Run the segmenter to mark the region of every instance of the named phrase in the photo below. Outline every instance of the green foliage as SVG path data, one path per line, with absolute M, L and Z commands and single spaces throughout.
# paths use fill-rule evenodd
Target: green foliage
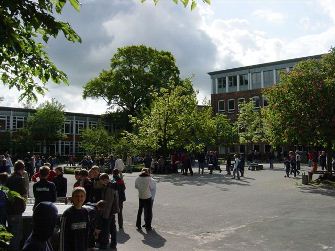
M 174 58 L 170 52 L 156 50 L 142 45 L 139 46 L 130 46 L 119 48 L 116 54 L 114 54 L 111 60 L 111 66 L 110 70 L 103 70 L 97 78 L 91 80 L 84 86 L 83 97 L 102 98 L 111 106 L 115 105 L 127 113 L 133 116 L 138 116 L 142 111 L 150 106 L 153 97 L 151 93 L 157 92 L 162 88 L 167 88 L 170 82 L 179 83 L 179 71 Z
M 8 250 L 7 248 L 9 244 L 11 239 L 13 238 L 13 234 L 12 234 L 8 231 L 7 230 L 5 226 L 1 225 L 0 226 L 0 251 L 3 251 Z
M 85 150 L 87 154 L 110 154 L 112 151 L 114 138 L 102 127 L 97 127 L 99 128 L 87 129 L 83 130 L 81 136 L 81 143 L 80 141 L 81 147 Z
M 57 101 L 53 99 L 51 101 L 47 101 L 38 107 L 35 113 L 28 117 L 27 126 L 28 131 L 29 129 L 29 134 L 33 140 L 38 141 L 43 141 L 43 143 L 51 142 L 65 138 L 63 132 L 65 119 L 64 110 L 64 106 Z
M 238 132 L 240 143 L 245 144 L 258 143 L 264 141 L 264 133 L 261 113 L 260 110 L 255 108 L 253 101 L 249 101 L 251 102 L 244 103 L 239 105 L 239 111 L 238 118 L 236 122 L 236 125 Z
M 81 42 L 80 38 L 68 23 L 56 19 L 55 15 L 60 14 L 67 0 L 41 0 L 37 1 L 27 0 L 2 0 L 0 4 L 0 45 L 0 78 L 1 82 L 11 88 L 15 87 L 22 92 L 20 99 L 36 100 L 36 94 L 44 94 L 46 90 L 46 83 L 50 80 L 58 84 L 63 82 L 67 84 L 67 78 L 66 74 L 58 69 L 48 56 L 42 43 L 38 42 L 41 37 L 46 44 L 51 36 L 56 38 L 61 31 L 67 40 L 73 42 Z M 70 0 L 71 5 L 77 10 L 79 10 L 79 4 L 78 0 Z
M 216 130 L 217 130 L 216 145 L 222 145 L 220 144 L 227 145 L 231 145 L 237 142 L 238 142 L 238 131 L 236 127 L 232 124 L 227 116 L 222 114 L 218 114 L 215 116 Z
M 125 137 L 131 142 L 138 152 L 158 152 L 162 154 L 166 154 L 171 151 L 182 149 L 192 152 L 197 152 L 203 150 L 206 145 L 214 143 L 216 132 L 216 125 L 215 121 L 212 117 L 211 107 L 198 108 L 197 103 L 196 94 L 192 87 L 190 80 L 185 80 L 182 85 L 179 85 L 174 88 L 165 89 L 163 88 L 159 94 L 156 94 L 150 110 L 146 111 L 141 118 L 132 117 L 132 122 L 135 128 L 135 133 L 126 133 Z

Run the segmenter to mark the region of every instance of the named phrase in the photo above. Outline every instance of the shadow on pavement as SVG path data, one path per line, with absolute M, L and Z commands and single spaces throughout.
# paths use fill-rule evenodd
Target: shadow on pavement
M 142 234 L 144 238 L 144 240 L 142 240 L 143 244 L 147 245 L 153 248 L 160 248 L 164 246 L 166 241 L 167 240 L 160 235 L 160 234 L 155 231 L 155 229 L 150 230 L 152 231 L 145 232 L 142 230 L 138 230 L 138 232 Z
M 232 176 L 226 175 L 225 175 L 218 173 L 199 175 L 199 174 L 195 172 L 193 176 L 189 175 L 185 176 L 181 174 L 154 175 L 156 176 L 153 177 L 159 181 L 157 182 L 166 182 L 171 183 L 177 186 L 189 185 L 202 186 L 207 185 L 205 184 L 213 183 L 223 185 L 230 185 L 234 184 L 244 186 L 249 186 L 250 184 L 249 180 L 254 180 L 254 178 L 247 177 L 243 177 L 242 176 L 240 180 L 234 179 L 232 179 Z
M 317 187 L 309 185 L 302 185 L 304 186 L 299 186 L 300 190 L 304 193 L 310 193 L 323 195 L 333 197 L 335 197 L 335 190 L 330 188 L 319 186 L 321 187 Z
M 126 233 L 125 233 L 123 229 L 120 229 L 117 234 L 117 242 L 122 244 L 126 242 L 130 239 L 130 235 Z

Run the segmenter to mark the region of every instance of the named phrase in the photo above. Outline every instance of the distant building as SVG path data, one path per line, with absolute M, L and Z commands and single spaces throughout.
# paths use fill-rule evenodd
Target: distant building
M 238 107 L 241 102 L 247 102 L 253 99 L 256 109 L 267 105 L 266 97 L 262 96 L 262 90 L 265 88 L 270 87 L 280 82 L 280 72 L 289 72 L 299 61 L 310 59 L 319 59 L 323 55 L 312 56 L 292 59 L 254 65 L 235 68 L 211 72 L 208 73 L 211 79 L 211 104 L 214 112 L 226 114 L 232 121 L 236 120 L 238 112 Z M 221 146 L 219 150 L 221 154 L 231 152 L 246 152 L 246 145 L 233 146 L 232 149 L 227 149 Z M 265 144 L 255 144 L 251 150 L 255 150 L 262 153 L 269 151 L 270 146 Z M 240 149 L 236 149 L 237 146 Z
M 115 126 L 101 115 L 65 112 L 64 134 L 66 135 L 66 139 L 55 142 L 47 146 L 47 154 L 63 156 L 73 155 L 75 156 L 85 154 L 79 145 L 81 130 L 87 128 L 96 128 L 99 122 L 104 126 L 107 131 L 112 132 L 116 130 Z M 0 153 L 6 151 L 15 152 L 15 148 L 17 147 L 13 141 L 13 136 L 17 131 L 25 126 L 28 116 L 36 111 L 35 109 L 16 108 L 8 107 L 0 107 Z M 35 154 L 43 154 L 42 144 L 36 144 L 32 150 Z

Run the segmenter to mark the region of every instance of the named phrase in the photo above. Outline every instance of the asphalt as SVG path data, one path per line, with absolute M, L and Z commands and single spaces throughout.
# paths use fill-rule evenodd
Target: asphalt
M 216 172 L 211 175 L 207 172 L 203 175 L 199 175 L 196 168 L 192 169 L 196 173 L 192 176 L 184 176 L 179 174 L 159 175 L 154 176 L 157 180 L 157 192 L 153 209 L 153 232 L 137 231 L 135 225 L 138 204 L 137 193 L 134 187 L 134 182 L 139 173 L 125 174 L 127 200 L 124 205 L 124 231 L 118 231 L 118 250 L 193 250 L 246 250 L 251 251 L 272 250 L 276 251 L 289 250 L 335 250 L 334 231 L 335 227 L 334 208 L 335 191 L 301 185 L 301 176 L 294 178 L 284 178 L 283 164 L 276 164 L 274 169 L 270 170 L 265 163 L 265 169 L 258 171 L 246 171 L 245 177 L 240 180 L 235 180 L 223 173 Z M 69 192 L 74 182 L 73 176 L 67 175 Z

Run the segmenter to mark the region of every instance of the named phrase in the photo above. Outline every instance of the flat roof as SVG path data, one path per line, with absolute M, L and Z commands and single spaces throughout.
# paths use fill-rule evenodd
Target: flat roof
M 296 62 L 309 59 L 320 59 L 324 54 L 321 54 L 317 55 L 303 57 L 290 59 L 277 61 L 259 64 L 252 65 L 248 66 L 244 66 L 235 68 L 233 68 L 222 70 L 210 72 L 207 73 L 210 75 L 214 75 L 222 73 L 227 73 L 231 72 L 244 70 L 253 68 L 257 68 L 269 66 L 273 65 L 284 64 L 289 63 Z
M 26 112 L 35 112 L 36 110 L 37 109 L 26 108 L 10 107 L 0 106 L 0 111 L 2 110 L 9 111 Z M 83 116 L 100 117 L 105 114 L 98 115 L 96 114 L 75 113 L 73 112 L 65 112 L 67 111 L 63 112 L 67 115 Z

